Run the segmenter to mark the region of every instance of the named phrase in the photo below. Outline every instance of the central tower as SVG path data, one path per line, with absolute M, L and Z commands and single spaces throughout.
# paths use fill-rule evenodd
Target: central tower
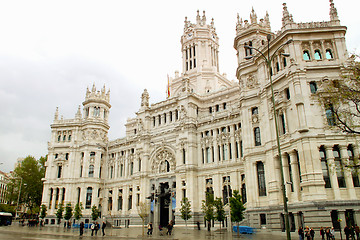
M 191 23 L 186 16 L 184 23 L 184 31 L 181 37 L 182 65 L 183 70 L 180 77 L 177 72 L 175 78 L 171 80 L 170 86 L 171 90 L 171 96 L 177 96 L 183 93 L 195 93 L 199 95 L 205 95 L 223 89 L 230 87 L 231 83 L 224 76 L 219 73 L 219 59 L 218 55 L 219 51 L 219 41 L 214 24 L 214 20 L 212 19 L 208 25 L 204 10 L 202 17 L 197 10 L 196 23 Z
M 219 71 L 218 58 L 218 47 L 219 49 L 218 38 L 215 30 L 213 18 L 209 26 L 206 22 L 205 10 L 202 17 L 199 15 L 199 11 L 197 11 L 196 22 L 197 23 L 193 24 L 185 18 L 184 32 L 181 38 L 182 49 L 183 67 L 183 73 L 190 73 L 204 71 L 212 71 L 217 72 Z

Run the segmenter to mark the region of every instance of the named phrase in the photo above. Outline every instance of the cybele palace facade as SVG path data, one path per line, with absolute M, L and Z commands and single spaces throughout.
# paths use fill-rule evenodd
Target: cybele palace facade
M 288 201 L 290 226 L 292 231 L 302 225 L 307 225 L 317 228 L 321 226 L 338 226 L 337 218 L 360 224 L 360 184 L 356 169 L 346 167 L 357 162 L 359 155 L 359 138 L 354 135 L 345 134 L 334 128 L 331 111 L 318 103 L 318 94 L 327 82 L 339 79 L 348 59 L 345 41 L 346 27 L 341 25 L 332 0 L 330 0 L 330 20 L 321 22 L 296 23 L 284 3 L 281 29 L 275 33 L 271 31 L 268 13 L 258 20 L 255 10 L 251 11 L 249 21 L 237 17 L 234 47 L 237 52 L 238 66 L 236 70 L 237 81 L 229 81 L 219 70 L 218 52 L 219 40 L 213 20 L 206 19 L 205 13 L 197 13 L 196 20 L 192 22 L 185 18 L 184 31 L 181 37 L 182 73 L 177 72 L 169 80 L 170 95 L 166 100 L 150 105 L 147 89 L 142 93 L 141 102 L 135 118 L 128 119 L 126 125 L 126 137 L 108 140 L 110 106 L 110 92 L 104 88 L 98 91 L 95 86 L 86 90 L 85 100 L 73 119 L 62 119 L 57 110 L 52 124 L 42 203 L 47 206 L 49 223 L 54 223 L 56 210 L 61 202 L 74 204 L 81 202 L 83 206 L 83 220 L 89 221 L 92 206 L 98 206 L 102 217 L 116 226 L 139 225 L 138 204 L 146 202 L 149 206 L 149 220 L 156 225 L 165 225 L 172 219 L 178 225 L 184 223 L 179 216 L 180 203 L 184 196 L 190 200 L 193 216 L 190 221 L 204 223 L 201 204 L 209 190 L 226 201 L 235 189 L 241 193 L 246 209 L 244 224 L 254 227 L 271 229 L 280 231 L 284 229 L 284 222 L 280 167 L 277 148 L 274 118 L 268 69 L 264 61 L 254 49 L 244 48 L 245 44 L 259 49 L 267 55 L 267 35 L 271 34 L 270 55 L 283 43 L 294 40 L 280 49 L 272 62 L 272 74 L 279 131 L 285 184 Z

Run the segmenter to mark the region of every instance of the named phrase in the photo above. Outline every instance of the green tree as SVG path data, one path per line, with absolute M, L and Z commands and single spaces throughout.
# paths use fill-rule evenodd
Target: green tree
M 41 206 L 40 215 L 39 217 L 42 219 L 44 219 L 46 217 L 47 213 L 47 209 L 46 205 L 42 204 Z
M 319 102 L 325 107 L 325 111 L 328 122 L 328 125 L 336 127 L 345 133 L 356 134 L 360 134 L 360 64 L 358 55 L 352 55 L 346 65 L 342 70 L 342 75 L 336 80 L 326 80 L 321 83 L 321 86 L 318 91 Z
M 181 206 L 180 211 L 181 215 L 180 215 L 183 220 L 185 221 L 186 227 L 187 229 L 187 220 L 188 220 L 192 217 L 191 212 L 191 204 L 187 197 L 186 197 L 184 198 L 183 198 L 181 202 Z
M 5 212 L 12 213 L 14 216 L 15 212 L 15 207 L 8 204 L 0 204 L 0 212 Z
M 244 214 L 245 208 L 243 204 L 241 195 L 240 195 L 238 190 L 234 190 L 233 195 L 229 200 L 230 200 L 231 221 L 237 223 L 237 226 L 239 226 L 239 224 L 244 218 Z M 238 232 L 239 234 L 239 231 Z
M 92 210 L 91 213 L 91 217 L 93 221 L 96 221 L 97 220 L 99 216 L 99 211 L 98 209 L 94 204 L 91 209 Z
M 41 179 L 45 176 L 45 164 L 47 157 L 42 157 L 38 160 L 31 156 L 27 156 L 14 170 L 11 178 L 8 184 L 7 196 L 9 201 L 13 204 L 16 204 L 20 191 L 19 204 L 25 204 L 29 208 L 32 213 L 39 212 L 35 209 L 41 205 L 42 194 L 43 188 L 43 183 Z
M 211 222 L 214 218 L 215 217 L 214 212 L 214 197 L 212 193 L 206 192 L 206 200 L 203 200 L 202 203 L 202 207 L 201 207 L 204 214 L 204 218 L 208 223 L 208 231 L 210 231 L 211 227 Z
M 63 203 L 60 203 L 57 209 L 56 214 L 55 213 L 57 220 L 58 218 L 58 223 L 60 224 L 62 217 L 63 219 L 63 214 L 64 210 Z
M 71 203 L 67 203 L 65 208 L 65 212 L 64 219 L 66 220 L 70 220 L 73 215 L 73 209 L 71 205 Z
M 221 198 L 216 198 L 214 202 L 215 212 L 215 218 L 218 222 L 219 220 L 220 225 L 220 229 L 221 229 L 221 225 L 223 221 L 224 221 L 226 217 L 225 213 L 224 206 L 223 202 Z
M 82 211 L 83 209 L 81 201 L 79 204 L 78 202 L 75 206 L 74 211 L 74 217 L 78 222 L 79 218 L 80 220 L 82 216 Z

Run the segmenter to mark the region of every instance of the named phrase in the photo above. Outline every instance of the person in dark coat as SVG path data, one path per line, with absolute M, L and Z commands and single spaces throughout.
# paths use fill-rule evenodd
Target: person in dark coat
M 80 225 L 79 229 L 80 227 L 80 236 L 84 235 L 83 234 L 84 226 L 84 222 L 81 222 Z
M 299 239 L 300 240 L 304 240 L 304 232 L 302 228 L 303 227 L 299 227 L 298 231 Z
M 102 226 L 101 227 L 103 236 L 105 236 L 105 232 L 106 224 L 103 220 Z
M 344 232 L 346 236 L 346 240 L 349 240 L 350 238 L 350 228 L 346 225 L 344 229 Z

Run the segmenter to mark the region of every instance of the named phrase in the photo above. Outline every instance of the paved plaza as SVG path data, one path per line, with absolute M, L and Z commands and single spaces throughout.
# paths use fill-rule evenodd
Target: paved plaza
M 146 228 L 144 238 L 142 236 L 142 229 L 138 227 L 115 229 L 106 228 L 106 235 L 103 237 L 100 230 L 96 236 L 91 237 L 91 230 L 85 230 L 84 234 L 81 238 L 79 235 L 79 229 L 65 229 L 62 227 L 53 226 L 37 227 L 20 226 L 16 223 L 11 226 L 4 226 L 0 227 L 0 239 L 9 240 L 15 239 L 42 240 L 69 239 L 109 239 L 107 240 L 115 239 L 181 239 L 192 240 L 215 239 L 236 239 L 253 240 L 268 239 L 275 240 L 286 239 L 285 233 L 276 233 L 263 230 L 258 231 L 254 234 L 249 235 L 241 234 L 238 237 L 236 233 L 230 234 L 229 232 L 216 230 L 209 232 L 204 229 L 203 230 L 199 230 L 188 227 L 187 229 L 182 227 L 175 227 L 172 236 L 160 236 L 159 232 L 156 230 L 152 236 L 146 236 Z M 298 236 L 294 233 L 292 233 L 292 239 L 298 239 Z

